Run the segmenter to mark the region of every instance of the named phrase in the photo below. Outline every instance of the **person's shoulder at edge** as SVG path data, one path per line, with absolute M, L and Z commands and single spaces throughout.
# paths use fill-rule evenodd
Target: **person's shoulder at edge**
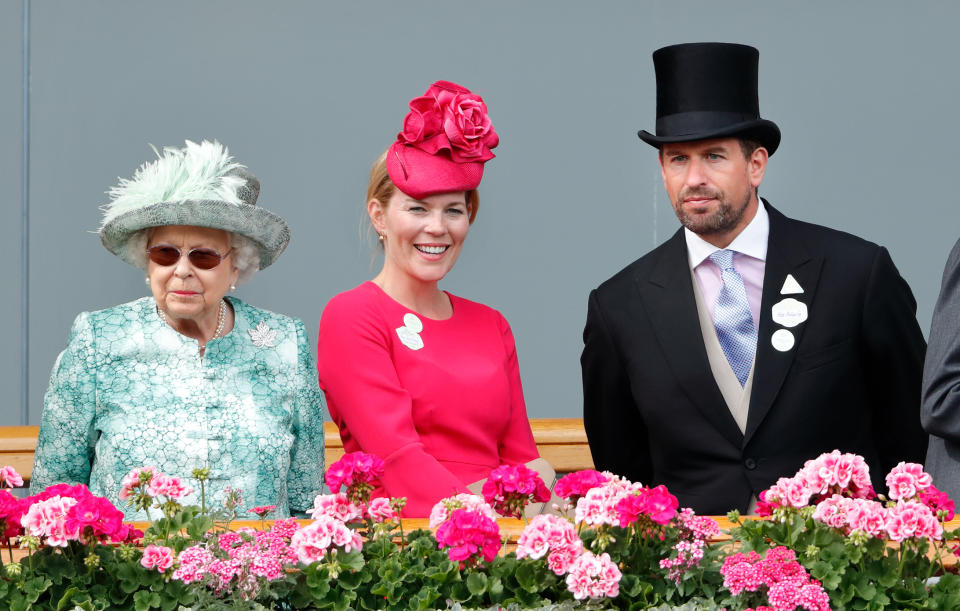
M 372 281 L 366 281 L 355 287 L 339 293 L 331 298 L 324 307 L 321 316 L 321 327 L 332 319 L 340 320 L 344 318 L 355 319 L 367 318 L 376 313 L 381 313 L 382 301 L 390 298 Z
M 804 247 L 809 249 L 809 255 L 832 255 L 841 250 L 844 256 L 861 256 L 868 262 L 872 261 L 878 248 L 882 248 L 879 244 L 845 231 L 789 217 L 776 210 L 770 210 L 772 217 L 779 216 L 775 222 L 785 223 L 796 240 L 801 242 Z M 776 241 L 777 237 L 772 225 L 770 239 Z

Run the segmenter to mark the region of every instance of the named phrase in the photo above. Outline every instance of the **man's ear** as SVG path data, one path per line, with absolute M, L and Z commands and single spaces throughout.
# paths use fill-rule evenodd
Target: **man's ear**
M 759 187 L 763 180 L 767 163 L 769 156 L 767 149 L 763 147 L 759 147 L 753 151 L 748 161 L 748 172 L 751 185 L 755 188 Z

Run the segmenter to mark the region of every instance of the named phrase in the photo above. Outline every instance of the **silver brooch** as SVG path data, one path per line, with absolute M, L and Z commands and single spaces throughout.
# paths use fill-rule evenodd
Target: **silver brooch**
M 277 332 L 276 330 L 271 330 L 264 320 L 258 323 L 257 328 L 248 330 L 251 339 L 254 346 L 262 348 L 265 347 L 274 347 L 274 344 Z

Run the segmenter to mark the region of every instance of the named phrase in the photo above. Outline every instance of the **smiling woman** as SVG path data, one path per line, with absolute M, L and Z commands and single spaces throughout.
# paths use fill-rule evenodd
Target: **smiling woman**
M 479 206 L 477 187 L 498 140 L 482 99 L 461 86 L 440 80 L 412 102 L 397 141 L 373 164 L 367 196 L 367 213 L 384 251 L 384 266 L 374 279 L 333 298 L 322 313 L 318 344 L 318 376 L 346 451 L 364 451 L 383 457 L 386 466 L 376 495 L 408 498 L 404 515 L 424 518 L 441 498 L 464 492 L 501 464 L 527 463 L 539 457 L 526 414 L 514 341 L 509 325 L 498 311 L 440 290 L 439 283 L 455 265 Z
M 131 180 L 123 180 L 112 191 L 99 235 L 106 249 L 144 271 L 153 296 L 77 317 L 66 348 L 55 364 L 45 399 L 31 485 L 38 490 L 55 483 L 87 483 L 93 493 L 116 502 L 125 476 L 134 468 L 151 466 L 187 482 L 196 468 L 209 470 L 206 501 L 216 507 L 231 488 L 239 491 L 246 506 L 277 505 L 276 516 L 308 509 L 322 487 L 323 463 L 322 399 L 302 322 L 251 306 L 226 294 L 238 283 L 271 264 L 286 248 L 290 232 L 282 218 L 256 205 L 260 183 L 216 141 L 165 149 L 157 161 L 143 165 Z M 128 507 L 126 519 L 144 519 L 144 513 Z M 192 493 L 185 502 L 199 503 L 199 493 Z

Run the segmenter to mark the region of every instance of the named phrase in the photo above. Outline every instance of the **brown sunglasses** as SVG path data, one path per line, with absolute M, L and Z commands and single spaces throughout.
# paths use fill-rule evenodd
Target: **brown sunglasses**
M 209 270 L 216 267 L 232 253 L 232 247 L 227 253 L 222 255 L 215 250 L 207 248 L 196 248 L 189 251 L 186 255 L 191 265 L 202 270 Z M 149 247 L 146 252 L 150 260 L 158 265 L 166 267 L 176 264 L 183 255 L 182 251 L 173 245 L 161 245 Z

